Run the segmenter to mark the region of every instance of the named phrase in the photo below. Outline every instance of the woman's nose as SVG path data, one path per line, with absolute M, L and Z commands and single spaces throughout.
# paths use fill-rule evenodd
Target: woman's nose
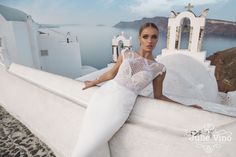
M 152 40 L 153 39 L 149 38 L 148 37 L 147 42 L 151 43 L 149 42 L 152 42 Z

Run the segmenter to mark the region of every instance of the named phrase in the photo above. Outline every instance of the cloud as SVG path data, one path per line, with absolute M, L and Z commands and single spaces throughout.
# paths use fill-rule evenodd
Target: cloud
M 193 0 L 135 0 L 134 4 L 131 5 L 127 8 L 133 13 L 144 15 L 154 15 L 157 13 L 169 11 L 175 6 L 181 6 L 186 5 L 189 3 L 193 4 L 194 6 L 211 4 L 215 4 L 223 1 L 226 2 L 229 0 L 197 0 L 199 1 Z
M 106 5 L 112 4 L 114 1 L 115 0 L 100 0 L 100 2 Z
M 32 17 L 36 22 L 43 23 L 59 23 L 63 20 L 68 20 L 62 16 L 68 15 L 71 13 L 70 9 L 72 5 L 69 4 L 67 0 L 56 0 L 58 1 L 52 0 L 35 0 L 27 1 L 29 0 L 25 0 L 18 3 L 12 4 L 13 7 L 23 11 L 28 14 L 32 16 Z

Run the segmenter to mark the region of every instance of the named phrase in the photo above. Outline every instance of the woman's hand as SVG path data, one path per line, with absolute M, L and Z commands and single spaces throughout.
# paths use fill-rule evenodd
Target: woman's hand
M 84 90 L 91 87 L 95 86 L 95 85 L 103 82 L 106 81 L 113 79 L 116 75 L 123 60 L 123 58 L 121 54 L 118 58 L 118 59 L 115 65 L 108 71 L 99 76 L 96 80 L 90 81 L 85 81 L 84 84 L 85 82 L 85 87 L 81 88 Z
M 196 104 L 192 105 L 189 106 L 192 107 L 199 109 L 204 109 L 202 107 Z
M 84 90 L 88 88 L 92 87 L 96 85 L 94 82 L 95 81 L 85 81 L 84 84 L 85 82 L 85 87 L 81 89 Z

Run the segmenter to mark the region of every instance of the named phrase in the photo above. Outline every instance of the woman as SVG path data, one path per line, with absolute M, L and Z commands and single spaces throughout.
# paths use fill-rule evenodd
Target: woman
M 144 23 L 139 30 L 139 36 L 140 48 L 138 52 L 125 51 L 119 57 L 117 62 L 111 70 L 103 74 L 97 79 L 93 81 L 86 81 L 84 89 L 92 87 L 102 82 L 111 80 L 98 89 L 91 99 L 87 108 L 78 142 L 75 148 L 72 157 L 109 157 L 110 155 L 108 144 L 109 139 L 111 138 L 126 121 L 135 103 L 137 97 L 140 91 L 153 81 L 153 89 L 155 98 L 174 102 L 162 94 L 162 87 L 165 76 L 165 68 L 163 64 L 156 62 L 152 54 L 152 52 L 158 42 L 159 28 L 153 23 Z

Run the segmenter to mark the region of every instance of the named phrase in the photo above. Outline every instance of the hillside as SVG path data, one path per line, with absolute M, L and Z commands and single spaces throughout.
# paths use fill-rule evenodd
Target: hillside
M 215 74 L 218 85 L 219 91 L 226 92 L 231 91 L 235 91 L 236 89 L 236 47 L 232 48 L 217 52 L 214 54 L 208 57 L 207 59 L 211 61 L 211 65 L 215 65 L 216 67 Z
M 205 35 L 213 35 L 220 36 L 231 37 L 236 38 L 236 22 L 228 21 L 213 19 L 207 19 L 206 22 L 206 28 Z M 165 17 L 155 16 L 157 17 L 149 18 L 144 18 L 140 20 L 130 21 L 132 22 L 119 22 L 118 24 L 114 25 L 114 27 L 119 28 L 127 28 L 138 29 L 141 25 L 142 23 L 149 22 L 154 22 L 159 27 L 160 31 L 160 32 L 165 33 L 167 32 L 168 20 L 168 19 L 169 18 Z

